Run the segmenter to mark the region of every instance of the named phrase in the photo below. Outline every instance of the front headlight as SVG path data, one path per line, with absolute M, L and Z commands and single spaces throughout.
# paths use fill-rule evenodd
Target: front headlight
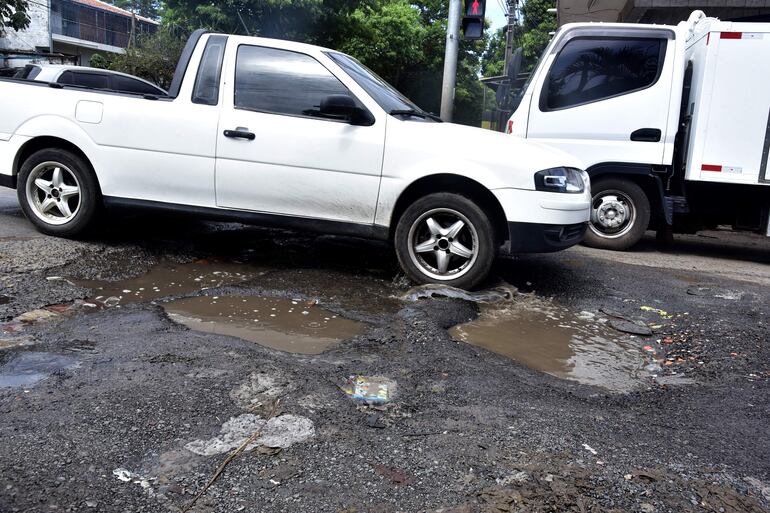
M 536 190 L 547 192 L 574 193 L 583 193 L 586 185 L 583 179 L 583 171 L 573 168 L 560 167 L 539 171 L 534 176 Z

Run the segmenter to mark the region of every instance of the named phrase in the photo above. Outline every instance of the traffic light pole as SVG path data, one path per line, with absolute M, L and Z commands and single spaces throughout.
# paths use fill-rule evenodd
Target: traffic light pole
M 459 51 L 459 40 L 460 36 L 459 31 L 461 19 L 462 0 L 449 0 L 449 8 L 446 41 L 445 56 L 443 75 L 442 92 L 440 116 L 444 121 L 451 122 L 452 119 L 456 80 L 458 53 Z

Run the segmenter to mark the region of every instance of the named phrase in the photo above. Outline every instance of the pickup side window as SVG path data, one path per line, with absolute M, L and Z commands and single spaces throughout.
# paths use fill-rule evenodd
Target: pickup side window
M 330 95 L 352 95 L 344 85 L 327 69 L 319 62 L 308 55 L 287 50 L 244 45 L 238 48 L 235 75 L 235 108 L 293 116 L 320 117 L 320 104 L 322 99 Z
M 578 37 L 571 40 L 560 50 L 549 71 L 540 100 L 540 107 L 542 111 L 558 110 L 603 100 L 641 90 L 650 87 L 656 83 L 662 70 L 667 40 L 663 38 L 616 37 Z
M 66 71 L 58 78 L 57 83 L 99 89 L 110 89 L 110 83 L 108 74 L 84 72 Z
M 219 90 L 221 79 L 221 73 L 227 36 L 212 35 L 208 39 L 197 75 L 193 93 L 192 102 L 197 104 L 212 105 L 217 105 L 219 96 Z

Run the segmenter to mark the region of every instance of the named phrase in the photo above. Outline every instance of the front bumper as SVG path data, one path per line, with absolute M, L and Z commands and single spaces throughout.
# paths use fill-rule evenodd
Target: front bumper
M 587 222 L 565 225 L 559 225 L 516 222 L 508 222 L 509 242 L 505 249 L 510 253 L 544 253 L 560 251 L 575 245 L 582 241 L 588 226 Z

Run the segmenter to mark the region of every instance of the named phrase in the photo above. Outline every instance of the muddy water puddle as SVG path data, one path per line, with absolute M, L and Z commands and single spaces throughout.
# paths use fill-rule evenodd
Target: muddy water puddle
M 173 320 L 198 331 L 233 336 L 254 342 L 271 348 L 293 353 L 306 354 L 318 354 L 345 340 L 364 332 L 366 324 L 347 319 L 315 305 L 314 301 L 291 300 L 278 298 L 247 296 L 203 296 L 175 300 L 162 305 Z
M 146 273 L 137 277 L 119 281 L 73 280 L 78 285 L 92 290 L 94 300 L 110 306 L 151 301 L 171 296 L 185 295 L 201 290 L 212 288 L 235 285 L 251 279 L 265 272 L 258 268 L 241 263 L 204 260 L 181 264 L 165 261 L 154 266 Z
M 78 366 L 77 360 L 70 357 L 41 352 L 20 352 L 0 367 L 0 389 L 7 388 L 14 388 L 31 386 L 45 379 L 55 372 L 74 368 Z
M 642 382 L 641 376 L 644 359 L 639 348 L 639 340 L 618 333 L 605 325 L 606 320 L 587 312 L 576 313 L 546 301 L 529 298 L 513 302 L 481 306 L 481 314 L 476 320 L 450 329 L 450 334 L 457 340 L 479 346 L 517 361 L 529 367 L 558 377 L 622 392 L 629 391 L 639 386 Z

